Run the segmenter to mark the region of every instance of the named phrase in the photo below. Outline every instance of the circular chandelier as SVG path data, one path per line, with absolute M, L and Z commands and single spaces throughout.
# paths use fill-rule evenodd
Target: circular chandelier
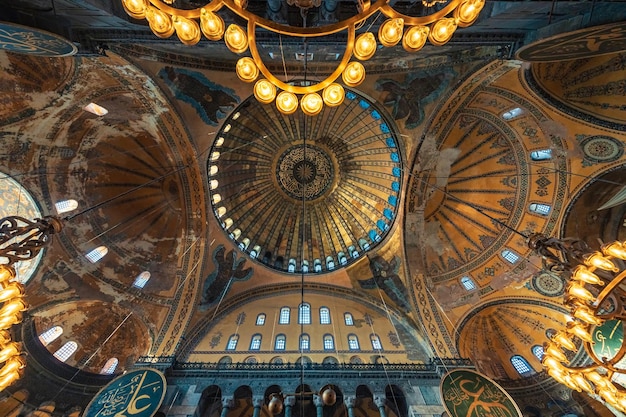
M 261 17 L 247 10 L 247 0 L 212 0 L 202 7 L 191 9 L 180 9 L 172 5 L 175 0 L 122 0 L 123 7 L 130 16 L 136 19 L 146 19 L 154 35 L 166 39 L 175 33 L 183 44 L 192 45 L 198 43 L 203 35 L 209 40 L 216 41 L 223 39 L 229 50 L 237 54 L 244 54 L 248 49 L 251 57 L 240 57 L 235 68 L 238 76 L 243 82 L 255 83 L 253 91 L 256 98 L 263 103 L 275 102 L 281 113 L 292 114 L 299 106 L 306 115 L 314 115 L 320 112 L 324 105 L 332 107 L 341 104 L 345 95 L 343 87 L 336 82 L 340 77 L 345 86 L 356 87 L 365 80 L 365 68 L 361 62 L 370 59 L 377 50 L 376 36 L 368 30 L 357 35 L 357 29 L 370 17 L 378 13 L 388 18 L 379 26 L 377 42 L 386 47 L 394 46 L 401 42 L 407 52 L 416 52 L 424 46 L 427 40 L 433 45 L 440 46 L 448 42 L 457 28 L 470 26 L 475 21 L 486 0 L 458 0 L 422 2 L 427 8 L 437 3 L 446 3 L 429 15 L 416 17 L 399 13 L 385 0 L 378 0 L 373 3 L 369 0 L 360 1 L 357 14 L 339 22 L 317 27 L 300 27 L 282 24 Z M 333 72 L 321 81 L 302 84 L 283 82 L 272 73 L 262 61 L 256 42 L 256 31 L 258 27 L 277 34 L 303 38 L 320 38 L 343 31 L 348 32 L 343 58 Z M 233 23 L 226 27 L 224 20 L 217 12 L 225 7 L 248 22 L 245 28 Z M 304 12 L 308 8 L 319 5 L 320 1 L 290 0 L 288 4 L 295 4 Z
M 622 385 L 626 379 L 626 366 L 623 361 L 626 355 L 626 346 L 623 342 L 624 330 L 622 321 L 626 318 L 626 242 L 615 242 L 603 245 L 600 251 L 592 251 L 583 240 L 549 238 L 536 233 L 529 238 L 529 247 L 543 257 L 544 265 L 547 269 L 556 272 L 569 281 L 565 295 L 564 304 L 569 308 L 572 318 L 566 325 L 565 329 L 553 335 L 550 342 L 545 343 L 542 363 L 550 376 L 559 382 L 574 390 L 597 396 L 619 411 L 626 412 L 626 388 Z M 586 365 L 576 366 L 570 363 L 571 355 L 578 351 L 581 343 L 593 363 Z

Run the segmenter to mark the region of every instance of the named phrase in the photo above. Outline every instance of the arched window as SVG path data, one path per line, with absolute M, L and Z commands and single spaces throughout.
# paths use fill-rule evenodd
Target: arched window
M 261 313 L 257 315 L 256 324 L 258 326 L 262 326 L 265 324 L 266 316 L 264 313 Z
M 284 307 L 280 309 L 279 324 L 289 324 L 290 318 L 290 308 L 288 307 Z
M 326 334 L 325 336 L 324 334 L 323 340 L 324 350 L 333 350 L 335 349 L 334 344 L 334 339 L 332 335 L 330 334 Z
M 100 374 L 108 375 L 112 375 L 117 367 L 119 362 L 117 358 L 113 357 L 108 360 L 102 368 L 100 372 Z
M 305 351 L 311 350 L 310 349 L 310 338 L 308 334 L 301 334 L 300 337 L 300 350 Z
M 470 291 L 472 291 L 476 289 L 476 286 L 473 280 L 469 277 L 465 276 L 466 277 L 461 278 L 461 283 L 465 290 Z
M 222 206 L 218 208 L 216 212 L 217 213 L 217 217 L 221 217 L 226 214 L 226 208 Z
M 533 374 L 534 373 L 532 369 L 528 363 L 523 357 L 519 355 L 515 355 L 510 359 L 513 366 L 516 370 L 521 376 L 528 376 Z
M 552 156 L 552 150 L 550 149 L 541 149 L 543 150 L 531 151 L 530 156 L 532 161 L 539 161 L 550 160 Z
M 382 347 L 381 342 L 379 336 L 375 334 L 371 334 L 370 337 L 371 342 L 373 350 L 382 350 Z
M 338 256 L 339 263 L 342 265 L 346 265 L 347 263 L 347 259 L 344 253 L 345 252 L 339 252 L 337 256 Z
M 239 242 L 239 246 L 241 250 L 246 250 L 250 243 L 250 239 L 248 238 L 244 238 L 240 244 Z
M 58 326 L 55 326 L 51 328 L 42 333 L 39 337 L 40 342 L 45 346 L 46 346 L 56 339 L 60 336 L 62 335 L 63 331 L 62 327 Z
M 516 263 L 519 259 L 519 255 L 508 249 L 506 249 L 501 252 L 501 256 L 507 261 L 512 264 Z
M 72 341 L 68 341 L 70 342 L 67 342 L 52 355 L 59 360 L 59 361 L 64 362 L 76 351 L 78 346 L 76 342 Z
M 95 263 L 97 262 L 105 256 L 108 252 L 108 248 L 105 246 L 101 246 L 92 250 L 85 255 L 85 256 L 90 262 Z
M 314 262 L 314 272 L 321 272 L 322 270 L 322 265 L 320 260 L 319 259 L 315 259 Z
M 302 263 L 301 271 L 304 273 L 308 273 L 309 271 L 309 262 L 307 260 L 303 260 Z
M 311 324 L 311 309 L 310 304 L 306 303 L 304 303 L 299 306 L 299 309 L 298 324 Z
M 288 261 L 288 272 L 295 272 L 296 266 L 296 260 L 292 258 Z
M 209 171 L 209 175 L 214 175 L 218 173 L 218 167 L 214 165 L 211 165 Z
M 523 113 L 522 109 L 518 107 L 510 109 L 502 114 L 502 118 L 507 121 L 509 121 L 519 116 Z
M 321 307 L 319 313 L 320 311 L 320 324 L 329 324 L 331 323 L 330 314 L 329 308 L 325 307 Z
M 60 214 L 68 212 L 75 210 L 78 206 L 78 202 L 77 201 L 73 199 L 68 199 L 70 200 L 66 200 L 60 201 L 55 203 L 55 208 L 58 214 Z
M 250 350 L 260 350 L 261 343 L 262 337 L 260 334 L 256 334 L 252 336 L 252 337 L 250 345 Z
M 221 195 L 217 193 L 215 194 L 213 194 L 212 199 L 214 206 L 222 201 Z
M 531 203 L 529 206 L 529 210 L 530 212 L 545 216 L 549 214 L 551 209 L 551 206 L 547 204 L 539 203 Z
M 348 346 L 350 350 L 359 350 L 359 344 L 357 336 L 353 334 L 349 334 L 351 335 L 348 335 Z
M 276 336 L 274 349 L 277 350 L 285 350 L 286 346 L 286 337 L 284 334 L 280 334 Z
M 209 181 L 210 190 L 214 190 L 214 189 L 218 188 L 219 184 L 218 180 L 217 180 L 214 179 Z
M 331 270 L 335 268 L 335 263 L 333 258 L 331 257 L 333 256 L 328 256 L 326 259 L 326 266 L 327 270 Z
M 255 245 L 250 253 L 250 257 L 254 259 L 258 256 L 261 250 L 261 248 L 259 245 Z
M 352 326 L 354 325 L 353 318 L 352 314 L 347 312 L 345 314 L 344 312 L 344 317 L 345 325 L 348 326 Z
M 227 350 L 234 350 L 236 349 L 239 337 L 238 333 L 230 336 L 226 349 Z
M 543 347 L 539 345 L 536 345 L 532 347 L 531 350 L 534 356 L 541 362 L 544 356 L 544 351 Z
M 352 258 L 356 258 L 360 255 L 354 246 L 349 246 L 348 249 L 349 254 Z
M 358 240 L 358 243 L 362 250 L 368 250 L 370 245 L 369 244 L 365 239 L 362 238 Z
M 136 277 L 134 281 L 133 286 L 137 288 L 144 288 L 144 287 L 150 278 L 151 276 L 150 272 L 146 271 L 143 271 Z

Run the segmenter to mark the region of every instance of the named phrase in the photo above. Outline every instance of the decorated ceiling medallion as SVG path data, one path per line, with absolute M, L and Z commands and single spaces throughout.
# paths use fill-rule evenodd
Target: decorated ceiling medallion
M 34 55 L 49 57 L 61 57 L 74 55 L 77 51 L 76 46 L 69 41 L 55 34 L 37 29 L 6 22 L 0 22 L 0 48 L 10 52 L 15 53 Z
M 401 185 L 402 164 L 393 122 L 367 98 L 348 90 L 344 102 L 334 107 L 324 107 L 317 116 L 305 116 L 301 108 L 289 117 L 274 106 L 264 106 L 254 96 L 247 99 L 224 123 L 213 145 L 208 162 L 209 181 L 213 211 L 227 234 L 249 256 L 272 268 L 285 272 L 314 274 L 332 271 L 349 264 L 364 255 L 381 241 L 389 231 L 396 216 Z

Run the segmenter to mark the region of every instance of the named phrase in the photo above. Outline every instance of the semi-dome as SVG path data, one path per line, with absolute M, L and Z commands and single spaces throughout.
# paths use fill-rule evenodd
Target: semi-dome
M 261 104 L 253 96 L 248 99 L 226 120 L 217 136 L 208 161 L 209 182 L 213 209 L 223 228 L 243 251 L 270 267 L 288 272 L 317 273 L 337 269 L 357 259 L 383 239 L 395 219 L 401 182 L 402 164 L 396 135 L 392 123 L 373 102 L 355 92 L 348 91 L 344 103 L 336 107 L 328 107 L 312 118 L 297 112 L 296 117 L 283 115 L 275 107 Z

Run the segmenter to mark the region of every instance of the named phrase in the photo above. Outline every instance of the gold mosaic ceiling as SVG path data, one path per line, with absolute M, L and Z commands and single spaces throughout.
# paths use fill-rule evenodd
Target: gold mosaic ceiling
M 208 168 L 213 208 L 224 229 L 242 250 L 270 267 L 287 272 L 324 272 L 349 264 L 375 246 L 390 229 L 396 216 L 401 179 L 402 165 L 396 137 L 390 124 L 368 99 L 349 91 L 343 104 L 335 108 L 328 107 L 316 117 L 306 117 L 300 113 L 290 116 L 282 115 L 274 106 L 264 105 L 251 98 L 244 102 L 222 126 L 209 157 Z

